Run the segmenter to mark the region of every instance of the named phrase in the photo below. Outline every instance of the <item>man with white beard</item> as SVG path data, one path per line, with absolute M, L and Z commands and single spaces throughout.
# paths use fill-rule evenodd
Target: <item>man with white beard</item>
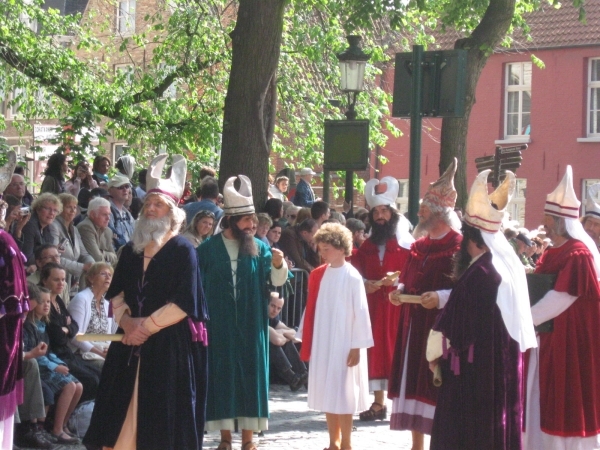
M 92 419 L 84 441 L 88 449 L 110 448 L 156 450 L 201 449 L 204 430 L 207 370 L 205 321 L 207 316 L 195 249 L 187 240 L 177 234 L 185 215 L 177 206 L 184 189 L 186 162 L 180 154 L 173 156 L 172 176 L 168 179 L 160 179 L 167 155 L 161 155 L 153 160 L 147 174 L 147 192 L 141 213 L 130 242 L 124 246 L 107 295 L 111 300 L 114 317 L 124 335 L 121 342 L 113 342 L 109 348 Z

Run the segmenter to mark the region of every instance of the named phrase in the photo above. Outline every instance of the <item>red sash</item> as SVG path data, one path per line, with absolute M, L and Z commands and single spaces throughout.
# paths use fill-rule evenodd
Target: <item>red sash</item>
M 325 264 L 318 267 L 311 272 L 309 276 L 307 302 L 305 310 L 302 334 L 302 344 L 300 352 L 300 357 L 302 361 L 309 362 L 311 351 L 317 300 L 321 281 L 328 265 Z

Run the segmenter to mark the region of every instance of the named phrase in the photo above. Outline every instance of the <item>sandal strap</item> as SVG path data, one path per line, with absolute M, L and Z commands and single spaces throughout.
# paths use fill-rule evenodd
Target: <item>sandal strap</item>
M 243 444 L 242 449 L 243 450 L 257 450 L 257 448 L 254 442 L 252 441 L 250 441 Z M 250 445 L 250 447 L 246 447 L 249 445 Z

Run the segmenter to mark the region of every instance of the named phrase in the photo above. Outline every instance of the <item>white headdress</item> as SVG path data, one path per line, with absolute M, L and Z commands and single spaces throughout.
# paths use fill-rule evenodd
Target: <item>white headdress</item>
M 457 168 L 457 159 L 454 157 L 452 162 L 442 176 L 435 182 L 431 183 L 423 198 L 423 203 L 435 206 L 454 209 L 457 197 L 457 192 L 454 186 L 454 178 Z
M 181 155 L 173 155 L 172 159 L 171 174 L 170 178 L 166 179 L 161 178 L 162 173 L 168 154 L 161 154 L 153 159 L 148 169 L 146 180 L 147 194 L 156 193 L 162 194 L 178 204 L 183 194 L 187 170 L 187 163 L 185 158 Z
M 479 229 L 483 239 L 492 256 L 492 263 L 502 279 L 498 290 L 496 302 L 500 310 L 506 328 L 512 338 L 518 343 L 522 352 L 537 345 L 530 307 L 525 270 L 514 250 L 505 237 L 499 230 L 505 210 L 514 192 L 515 184 L 515 175 L 507 170 L 505 180 L 493 193 L 488 195 L 487 188 L 487 178 L 490 171 L 486 170 L 479 174 L 472 186 L 466 208 L 464 220 L 470 225 Z
M 256 212 L 255 211 L 252 194 L 252 187 L 250 179 L 244 175 L 240 175 L 237 177 L 231 177 L 226 181 L 223 192 L 224 202 L 224 206 L 223 210 L 225 215 L 234 216 L 253 214 Z M 240 178 L 240 187 L 239 191 L 235 189 L 234 184 L 236 178 Z
M 399 190 L 399 184 L 398 180 L 390 176 L 386 176 L 381 179 L 381 181 L 377 179 L 372 179 L 367 182 L 365 188 L 365 198 L 368 205 L 372 208 L 382 205 L 396 207 L 396 202 Z M 386 185 L 386 191 L 377 195 L 375 192 L 375 187 L 381 183 Z
M 130 155 L 124 155 L 119 158 L 120 162 L 121 161 L 123 168 L 125 171 L 125 175 L 131 180 L 134 174 L 135 170 L 135 164 L 136 162 L 134 157 Z
M 7 154 L 8 161 L 4 166 L 0 168 L 0 199 L 2 194 L 11 181 L 17 161 L 16 157 L 16 153 L 11 149 Z
M 587 194 L 586 209 L 585 216 L 589 216 L 594 217 L 600 219 L 600 206 L 594 199 L 600 191 L 600 183 L 596 183 L 588 188 Z

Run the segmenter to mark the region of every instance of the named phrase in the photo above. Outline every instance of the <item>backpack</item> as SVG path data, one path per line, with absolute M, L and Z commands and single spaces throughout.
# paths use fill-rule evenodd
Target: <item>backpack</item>
M 84 437 L 89 427 L 92 414 L 95 404 L 94 400 L 90 400 L 82 403 L 77 406 L 70 417 L 67 425 L 70 432 L 74 433 L 77 437 L 82 438 Z

